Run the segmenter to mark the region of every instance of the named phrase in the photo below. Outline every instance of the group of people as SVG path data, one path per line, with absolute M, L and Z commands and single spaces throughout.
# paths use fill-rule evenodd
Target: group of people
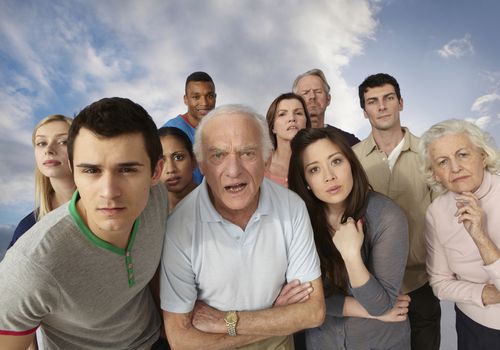
M 36 163 L 36 209 L 20 222 L 0 269 L 0 349 L 25 349 L 36 346 L 34 333 L 46 349 L 351 349 L 440 349 L 440 299 L 455 301 L 458 349 L 495 348 L 500 340 L 500 234 L 493 229 L 500 219 L 494 215 L 495 201 L 500 195 L 500 155 L 490 137 L 473 124 L 458 119 L 435 124 L 419 139 L 400 123 L 404 103 L 397 79 L 384 73 L 368 76 L 359 86 L 360 107 L 371 126 L 371 133 L 364 141 L 339 128 L 325 124 L 325 111 L 332 101 L 330 86 L 321 70 L 313 69 L 298 76 L 289 92 L 278 96 L 270 105 L 265 118 L 247 106 L 235 105 L 216 106 L 215 83 L 206 72 L 195 72 L 186 79 L 184 101 L 188 109 L 158 129 L 143 107 L 125 98 L 105 98 L 87 106 L 72 120 L 58 114 L 42 119 L 32 134 Z

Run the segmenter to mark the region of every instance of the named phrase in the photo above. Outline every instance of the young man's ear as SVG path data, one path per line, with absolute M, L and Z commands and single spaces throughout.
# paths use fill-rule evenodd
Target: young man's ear
M 404 102 L 402 96 L 399 101 L 399 111 L 402 111 L 404 106 Z
M 155 167 L 154 171 L 152 175 L 152 186 L 156 185 L 160 180 L 163 170 L 165 161 L 164 162 L 163 156 L 157 163 Z

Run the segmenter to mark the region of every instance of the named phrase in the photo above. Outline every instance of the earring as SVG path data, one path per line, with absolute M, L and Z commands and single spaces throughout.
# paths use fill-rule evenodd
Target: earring
M 309 190 L 311 190 L 310 186 L 305 187 Z

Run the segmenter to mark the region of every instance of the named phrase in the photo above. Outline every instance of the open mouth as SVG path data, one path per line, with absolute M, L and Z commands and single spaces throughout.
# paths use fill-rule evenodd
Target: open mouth
M 240 183 L 238 184 L 226 186 L 224 187 L 225 191 L 232 193 L 237 193 L 242 191 L 246 188 L 247 184 L 245 183 Z

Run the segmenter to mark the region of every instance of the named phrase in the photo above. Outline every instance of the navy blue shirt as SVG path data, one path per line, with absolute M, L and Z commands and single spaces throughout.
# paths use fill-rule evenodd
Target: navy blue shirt
M 7 249 L 8 249 L 13 246 L 16 241 L 27 231 L 36 223 L 35 212 L 36 211 L 33 211 L 30 213 L 21 220 L 16 228 L 11 241 Z

